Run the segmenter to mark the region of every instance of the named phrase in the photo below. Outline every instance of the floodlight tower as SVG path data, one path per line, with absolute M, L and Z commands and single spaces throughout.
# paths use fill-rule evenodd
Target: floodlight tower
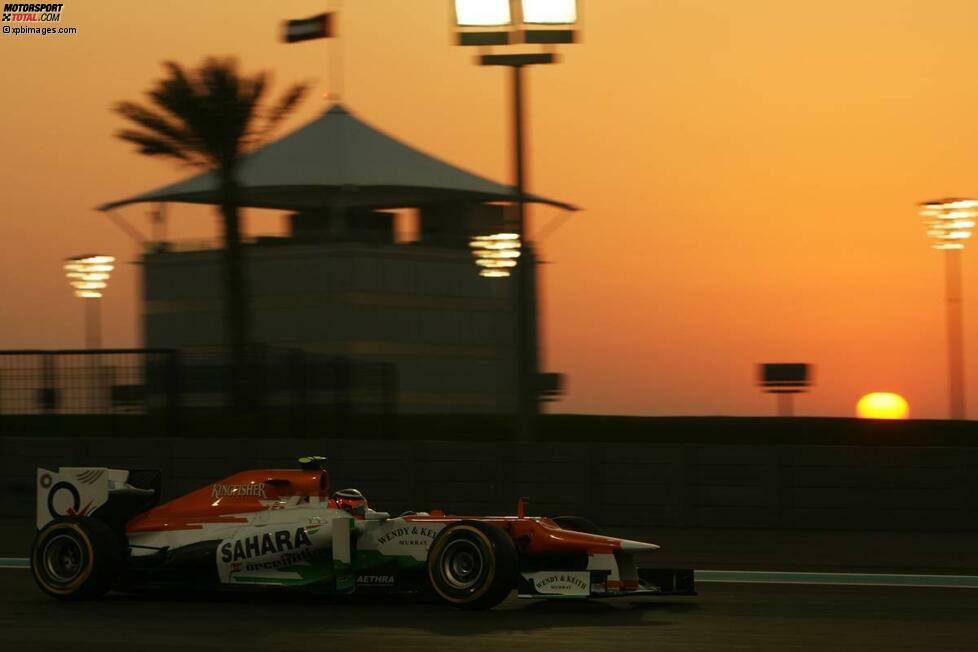
M 517 434 L 520 439 L 532 439 L 532 423 L 539 410 L 538 341 L 536 303 L 532 298 L 536 269 L 532 247 L 526 246 L 526 205 L 525 136 L 523 88 L 523 67 L 555 63 L 558 59 L 552 50 L 530 52 L 482 53 L 477 60 L 482 66 L 505 66 L 511 69 L 513 142 L 513 156 L 516 215 L 515 233 L 501 233 L 477 238 L 471 243 L 483 276 L 491 278 L 507 277 L 511 272 L 515 274 L 514 308 L 517 316 Z M 459 45 L 485 48 L 523 44 L 551 46 L 576 41 L 575 25 L 578 21 L 578 0 L 453 0 L 453 7 Z M 526 262 L 522 265 L 517 265 L 517 258 Z
M 966 240 L 970 238 L 978 216 L 978 199 L 946 198 L 938 200 L 923 202 L 920 206 L 920 215 L 924 218 L 928 236 L 933 239 L 932 247 L 944 252 L 946 267 L 946 289 L 949 391 L 950 418 L 958 420 L 966 417 L 963 339 L 963 310 L 961 256 Z
M 794 395 L 805 392 L 811 387 L 811 365 L 804 363 L 764 363 L 759 366 L 759 383 L 765 393 L 775 394 L 777 399 L 778 417 L 794 417 Z
M 74 290 L 75 296 L 84 300 L 86 304 L 86 347 L 93 350 L 101 348 L 100 302 L 114 266 L 115 258 L 111 256 L 91 254 L 68 258 L 65 263 L 64 268 L 69 283 Z

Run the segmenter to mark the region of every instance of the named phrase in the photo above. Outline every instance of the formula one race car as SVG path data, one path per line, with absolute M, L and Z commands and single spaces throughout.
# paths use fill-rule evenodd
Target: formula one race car
M 37 534 L 31 550 L 31 571 L 40 588 L 53 597 L 72 600 L 98 597 L 110 590 L 299 587 L 335 594 L 358 592 L 409 593 L 430 592 L 453 606 L 469 609 L 491 609 L 516 589 L 525 598 L 587 598 L 694 593 L 691 570 L 637 568 L 635 554 L 659 549 L 653 544 L 597 535 L 586 520 L 568 517 L 554 519 L 525 516 L 522 498 L 515 516 L 468 517 L 447 515 L 441 511 L 406 513 L 397 517 L 371 509 L 363 495 L 354 488 L 332 492 L 322 457 L 300 458 L 299 470 L 257 470 L 241 472 L 158 506 L 162 476 L 156 471 L 66 467 L 37 471 Z

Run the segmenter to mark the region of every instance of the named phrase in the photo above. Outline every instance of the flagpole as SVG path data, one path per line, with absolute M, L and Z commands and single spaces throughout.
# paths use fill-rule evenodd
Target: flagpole
M 302 19 L 287 20 L 283 25 L 282 40 L 287 43 L 294 43 L 322 38 L 329 39 L 335 38 L 337 31 L 334 24 L 338 17 L 338 11 L 328 11 L 322 14 Z M 326 53 L 327 59 L 325 71 L 327 88 L 325 96 L 328 101 L 332 100 L 339 101 L 342 94 L 343 79 L 342 58 L 342 45 L 338 43 L 335 52 L 327 42 Z M 341 0 L 334 0 L 338 10 L 342 5 Z
M 327 39 L 327 82 L 328 86 L 327 97 L 330 101 L 337 103 L 341 101 L 343 90 L 343 44 L 338 36 Z M 342 6 L 342 0 L 335 0 L 331 3 L 335 6 L 331 9 L 333 34 L 338 35 L 338 20 Z

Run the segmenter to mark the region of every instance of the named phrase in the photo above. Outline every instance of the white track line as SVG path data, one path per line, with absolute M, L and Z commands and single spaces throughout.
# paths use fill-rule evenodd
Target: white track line
M 29 559 L 25 558 L 14 558 L 0 557 L 0 569 L 12 569 L 29 568 Z
M 855 573 L 778 572 L 734 570 L 695 570 L 695 582 L 791 584 L 815 584 L 841 586 L 971 588 L 978 588 L 978 576 L 951 575 Z

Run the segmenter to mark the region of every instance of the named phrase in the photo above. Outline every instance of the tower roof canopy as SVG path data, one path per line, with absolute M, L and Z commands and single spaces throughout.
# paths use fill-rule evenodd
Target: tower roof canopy
M 445 201 L 513 201 L 518 198 L 515 189 L 459 168 L 407 145 L 357 118 L 341 105 L 335 104 L 319 117 L 296 130 L 244 156 L 239 175 L 241 206 L 299 211 L 338 206 L 372 208 L 410 207 Z M 207 171 L 170 185 L 99 206 L 104 211 L 129 204 L 144 202 L 176 202 L 206 204 L 219 204 L 218 177 L 213 171 Z M 524 200 L 576 211 L 570 204 L 527 194 Z

